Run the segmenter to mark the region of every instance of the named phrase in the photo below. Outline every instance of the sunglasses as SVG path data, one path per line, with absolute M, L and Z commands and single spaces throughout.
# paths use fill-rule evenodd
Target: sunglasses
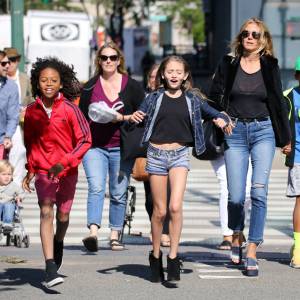
M 251 31 L 244 30 L 243 32 L 242 30 L 241 36 L 242 38 L 246 38 L 250 36 L 251 34 L 252 36 L 252 38 L 258 40 L 260 38 L 261 34 L 261 33 L 255 31 L 249 32 Z
M 18 61 L 19 59 L 19 57 L 11 57 L 9 58 L 8 58 L 10 62 L 14 63 Z
M 100 55 L 100 60 L 103 61 L 107 61 L 109 59 L 114 62 L 118 60 L 119 58 L 119 56 L 117 55 L 105 56 L 107 55 Z
M 8 64 L 9 66 L 11 62 L 9 61 L 2 61 L 1 64 L 2 67 L 4 67 Z

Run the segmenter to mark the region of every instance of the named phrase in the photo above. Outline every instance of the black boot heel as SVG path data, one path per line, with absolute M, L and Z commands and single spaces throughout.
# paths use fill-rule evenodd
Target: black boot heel
M 160 254 L 159 258 L 157 258 L 153 255 L 153 251 L 152 250 L 149 254 L 149 260 L 151 272 L 151 282 L 162 282 L 164 281 L 164 277 L 162 259 L 162 253 L 160 250 Z
M 171 259 L 168 255 L 167 260 L 167 270 L 168 274 L 167 279 L 169 281 L 179 281 L 180 279 L 180 264 L 181 264 L 179 259 L 177 255 L 174 259 Z

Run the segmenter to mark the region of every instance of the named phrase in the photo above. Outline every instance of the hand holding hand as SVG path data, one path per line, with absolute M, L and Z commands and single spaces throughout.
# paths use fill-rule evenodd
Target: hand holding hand
M 226 121 L 221 118 L 215 118 L 217 119 L 213 119 L 214 124 L 218 127 L 223 129 L 223 128 L 227 126 L 227 125 Z
M 62 164 L 58 163 L 57 163 L 48 170 L 48 178 L 52 180 L 56 177 L 57 177 L 58 174 L 64 170 L 64 166 Z
M 282 148 L 281 150 L 283 154 L 288 155 L 291 153 L 291 141 L 290 143 L 283 147 Z
M 130 118 L 129 121 L 133 123 L 137 123 L 137 124 L 142 122 L 145 119 L 143 118 L 147 115 L 143 112 L 141 111 L 137 111 L 133 113 Z
M 33 178 L 34 178 L 35 174 L 33 173 L 28 172 L 26 176 L 24 178 L 22 183 L 22 187 L 24 190 L 29 192 L 30 194 L 33 190 L 34 192 L 34 190 L 30 188 L 30 183 Z

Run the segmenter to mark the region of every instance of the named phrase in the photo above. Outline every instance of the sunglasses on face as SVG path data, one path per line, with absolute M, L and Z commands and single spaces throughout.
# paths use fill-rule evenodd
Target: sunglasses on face
M 109 59 L 114 62 L 118 60 L 119 56 L 117 55 L 105 56 L 107 55 L 100 55 L 100 60 L 103 61 L 107 61 Z
M 261 33 L 255 31 L 249 32 L 251 31 L 244 30 L 243 32 L 242 30 L 241 37 L 243 38 L 247 38 L 251 35 L 253 39 L 259 40 L 258 39 L 260 38 L 261 34 Z
M 2 67 L 4 67 L 8 64 L 9 66 L 11 62 L 9 61 L 2 61 L 1 64 Z
M 19 57 L 12 57 L 8 58 L 10 62 L 14 63 L 18 61 Z

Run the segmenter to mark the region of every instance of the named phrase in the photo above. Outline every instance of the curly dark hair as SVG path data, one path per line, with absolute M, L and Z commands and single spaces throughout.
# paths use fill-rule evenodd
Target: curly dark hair
M 37 61 L 32 65 L 31 76 L 32 93 L 34 97 L 41 95 L 39 88 L 38 89 L 39 78 L 41 71 L 47 68 L 51 68 L 55 70 L 59 73 L 61 82 L 62 83 L 62 87 L 61 91 L 66 98 L 72 101 L 73 100 L 80 95 L 81 87 L 80 83 L 76 77 L 76 72 L 75 74 L 73 65 L 70 66 L 55 57 L 46 57 L 42 58 L 37 58 Z

